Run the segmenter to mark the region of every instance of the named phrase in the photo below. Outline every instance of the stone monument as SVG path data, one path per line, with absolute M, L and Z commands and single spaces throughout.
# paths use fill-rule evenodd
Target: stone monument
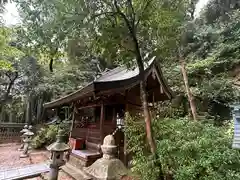
M 23 134 L 28 131 L 28 125 L 24 125 L 24 127 L 20 132 L 22 135 L 20 136 L 21 138 L 21 145 L 19 149 L 17 150 L 22 151 L 24 147 L 24 145 L 23 138 Z
M 32 138 L 34 134 L 34 133 L 29 130 L 23 134 L 23 138 L 24 146 L 22 154 L 21 153 L 20 158 L 25 158 L 29 156 L 28 152 L 30 144 L 32 140 Z
M 117 150 L 117 146 L 115 145 L 115 141 L 113 135 L 107 135 L 104 139 L 103 146 L 102 144 L 101 148 L 103 155 L 103 157 L 94 162 L 91 166 L 87 167 L 84 168 L 84 171 L 91 176 L 96 179 L 101 180 L 120 180 L 123 176 L 127 175 L 128 170 L 127 169 L 121 161 L 115 157 L 116 152 Z

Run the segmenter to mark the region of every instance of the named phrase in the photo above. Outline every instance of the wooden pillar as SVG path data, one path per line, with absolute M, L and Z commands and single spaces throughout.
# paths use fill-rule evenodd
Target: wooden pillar
M 124 164 L 127 168 L 128 167 L 128 163 L 127 152 L 127 137 L 125 132 L 124 134 Z M 127 90 L 125 93 L 125 113 L 126 115 L 126 111 L 127 113 L 129 109 L 127 101 Z M 125 127 L 126 129 L 126 124 L 124 121 Z M 125 117 L 124 118 L 125 120 Z
M 113 106 L 113 110 L 112 123 L 113 127 L 116 128 L 116 107 Z
M 13 115 L 12 109 L 9 115 L 9 121 L 10 123 L 14 122 L 13 118 L 14 114 Z
M 104 129 L 103 129 L 105 114 L 105 107 L 103 103 L 102 102 L 101 107 L 100 122 L 100 133 L 101 145 L 103 143 L 104 135 Z
M 71 127 L 69 137 L 70 139 L 71 137 L 74 126 L 75 120 L 75 116 L 76 106 L 77 105 L 73 104 L 73 108 L 72 117 Z
M 154 90 L 153 93 L 153 97 L 152 101 L 153 99 L 152 106 L 153 104 L 152 109 L 154 110 L 150 111 L 150 113 L 152 117 L 150 118 L 154 118 L 155 116 L 155 112 L 156 114 L 155 109 L 155 99 Z

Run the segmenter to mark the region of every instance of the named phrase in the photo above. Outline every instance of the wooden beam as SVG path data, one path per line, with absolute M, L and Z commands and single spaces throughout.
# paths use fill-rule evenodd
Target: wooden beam
M 111 98 L 110 100 L 104 99 L 105 100 L 101 100 L 101 102 L 92 102 L 88 104 L 82 105 L 77 104 L 78 108 L 76 109 L 84 109 L 94 107 L 98 107 L 102 105 L 103 102 L 105 106 L 106 105 L 115 105 L 120 104 L 125 102 L 126 101 L 118 102 L 117 102 L 113 100 L 111 102 Z
M 105 107 L 103 102 L 102 101 L 101 108 L 100 123 L 100 134 L 101 138 L 100 136 L 101 141 L 101 145 L 103 142 L 104 136 L 103 132 L 104 134 L 103 129 L 103 127 L 105 115 Z
M 153 71 L 154 72 L 157 78 L 160 85 L 160 92 L 161 94 L 165 93 L 168 97 L 170 100 L 171 98 L 171 94 L 169 94 L 169 92 L 164 88 L 166 87 L 162 86 L 167 84 L 164 84 L 161 80 L 160 76 L 157 72 L 155 65 Z
M 76 108 L 79 110 L 93 107 L 98 107 L 102 105 L 100 104 L 93 104 L 89 105 L 83 106 Z

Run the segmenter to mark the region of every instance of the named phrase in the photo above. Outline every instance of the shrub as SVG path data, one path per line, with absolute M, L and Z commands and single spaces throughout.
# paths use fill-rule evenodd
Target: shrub
M 135 172 L 137 176 L 141 176 L 141 179 L 144 180 L 152 179 L 153 180 L 158 176 L 159 172 L 158 166 L 157 168 L 156 166 L 155 168 L 153 159 L 150 153 L 149 152 L 148 145 L 145 140 L 146 138 L 145 133 L 144 122 L 140 122 L 137 117 L 131 117 L 127 112 L 126 117 L 126 125 L 125 132 L 127 136 L 128 142 L 128 152 L 132 154 L 133 155 L 132 164 L 132 170 L 134 174 Z
M 42 148 L 53 143 L 56 139 L 57 134 L 58 130 L 58 125 L 49 125 L 45 127 L 43 127 L 38 131 L 37 131 L 36 135 L 33 139 L 32 146 L 33 144 L 33 148 L 37 149 Z M 64 135 L 65 142 L 67 142 L 68 138 L 69 131 L 69 127 L 66 125 L 61 123 L 60 128 L 64 129 L 65 134 Z
M 169 176 L 169 174 L 173 174 L 171 179 L 180 180 L 218 180 L 235 180 L 240 179 L 240 152 L 231 148 L 232 138 L 232 124 L 228 123 L 223 126 L 219 127 L 214 126 L 211 122 L 207 121 L 195 122 L 185 119 L 164 119 L 162 120 L 158 119 L 153 121 L 154 136 L 156 140 L 157 148 L 157 154 L 160 156 L 159 161 L 161 162 L 165 177 Z M 132 170 L 141 176 L 141 179 L 148 180 L 156 179 L 158 170 L 153 164 L 144 143 L 145 138 L 144 131 L 144 123 L 140 126 L 136 126 L 132 119 L 128 118 L 127 136 L 131 138 L 128 145 L 130 146 L 129 150 L 133 152 L 133 166 Z M 137 134 L 141 131 L 141 135 Z

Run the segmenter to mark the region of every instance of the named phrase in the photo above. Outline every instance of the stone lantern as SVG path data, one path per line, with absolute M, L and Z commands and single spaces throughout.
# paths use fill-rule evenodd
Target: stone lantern
M 29 156 L 28 152 L 30 144 L 32 140 L 32 138 L 34 134 L 34 133 L 28 130 L 27 129 L 27 133 L 26 131 L 22 136 L 23 138 L 24 146 L 22 154 L 21 153 L 20 158 L 24 158 Z
M 58 175 L 59 167 L 65 164 L 64 157 L 64 152 L 69 151 L 70 147 L 70 146 L 64 143 L 63 138 L 63 130 L 59 130 L 58 133 L 57 137 L 57 141 L 47 147 L 47 150 L 51 152 L 50 170 L 49 180 L 56 180 L 58 179 Z
M 119 114 L 117 114 L 116 123 L 118 129 L 120 130 L 124 128 L 124 118 L 120 117 Z
M 33 127 L 32 125 L 29 125 L 28 130 L 32 131 Z
M 115 141 L 113 135 L 109 135 L 104 138 L 103 146 L 102 144 L 101 148 L 103 155 L 103 157 L 94 162 L 91 166 L 84 168 L 84 171 L 88 174 L 92 176 L 94 178 L 100 180 L 120 180 L 123 176 L 127 175 L 127 169 L 121 161 L 115 157 L 115 154 L 117 150 L 117 146 L 115 145 Z
M 22 135 L 20 136 L 21 138 L 21 145 L 19 149 L 17 150 L 22 151 L 24 147 L 24 145 L 23 138 L 23 134 L 28 131 L 28 125 L 24 125 L 24 127 L 20 132 Z

